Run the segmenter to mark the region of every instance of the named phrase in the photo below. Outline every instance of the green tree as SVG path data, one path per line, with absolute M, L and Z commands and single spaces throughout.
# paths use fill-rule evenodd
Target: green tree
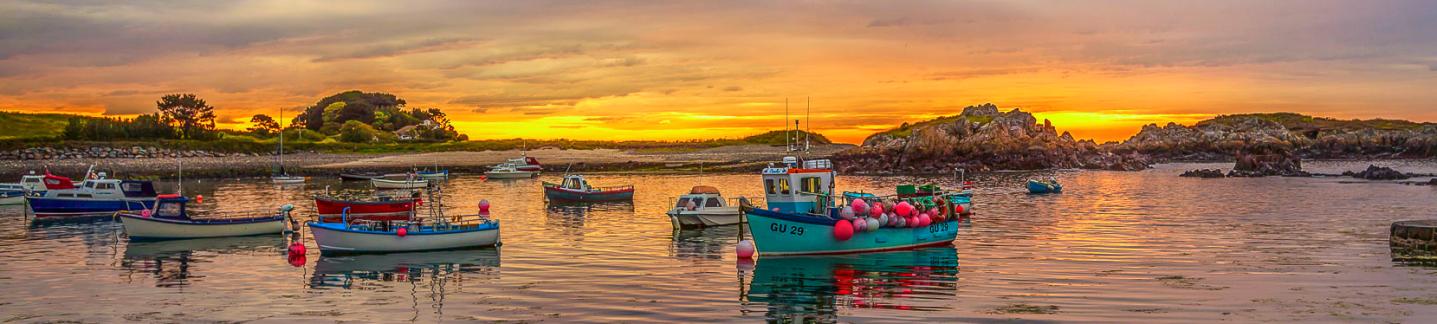
M 214 129 L 214 121 L 216 117 L 214 113 L 214 107 L 210 106 L 203 100 L 192 94 L 171 94 L 163 96 L 157 103 L 157 107 L 166 119 L 178 124 L 181 138 L 194 138 L 201 133 L 206 133 Z
M 380 131 L 369 125 L 357 120 L 348 120 L 339 129 L 339 140 L 344 142 L 361 143 L 388 142 L 392 141 L 394 136 L 387 132 Z
M 271 117 L 264 114 L 257 114 L 252 117 L 250 121 L 253 125 L 246 130 L 258 136 L 269 136 L 272 134 L 276 134 L 280 128 L 280 124 Z

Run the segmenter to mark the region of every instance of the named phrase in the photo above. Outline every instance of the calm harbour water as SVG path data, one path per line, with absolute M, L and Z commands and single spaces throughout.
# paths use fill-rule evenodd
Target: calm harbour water
M 0 320 L 112 322 L 231 321 L 307 319 L 392 322 L 421 321 L 751 322 L 768 320 L 868 322 L 1050 320 L 1083 322 L 1296 321 L 1424 322 L 1437 316 L 1437 267 L 1392 263 L 1387 246 L 1388 225 L 1395 220 L 1437 218 L 1437 188 L 1328 178 L 1196 179 L 1176 177 L 1183 169 L 1225 167 L 1217 164 L 1162 165 L 1143 172 L 1070 171 L 978 174 L 977 214 L 952 246 L 914 251 L 827 257 L 761 258 L 751 263 L 738 262 L 733 252 L 737 227 L 674 232 L 664 214 L 670 198 L 699 183 L 716 186 L 728 197 L 760 195 L 757 174 L 689 175 L 591 175 L 595 185 L 636 184 L 634 203 L 569 206 L 546 206 L 538 180 L 486 181 L 460 175 L 446 183 L 445 202 L 453 212 L 469 213 L 481 196 L 494 203 L 493 215 L 503 221 L 503 247 L 456 251 L 330 257 L 320 255 L 312 242 L 302 268 L 287 263 L 282 236 L 129 243 L 118 223 L 106 220 L 53 223 L 26 220 L 19 205 L 0 208 Z M 320 179 L 301 187 L 278 188 L 258 179 L 186 181 L 186 194 L 204 194 L 203 210 L 272 209 L 287 201 L 306 213 L 313 209 L 309 196 L 328 187 L 360 189 L 368 185 Z M 841 177 L 838 189 L 891 193 L 895 184 L 914 179 L 895 177 Z M 1021 189 L 1023 178 L 1056 175 L 1067 187 L 1062 195 L 1030 196 Z M 1408 172 L 1437 172 L 1437 163 L 1426 161 L 1380 161 Z M 1338 172 L 1367 166 L 1356 162 L 1310 162 L 1309 171 Z M 949 185 L 954 179 L 925 178 Z

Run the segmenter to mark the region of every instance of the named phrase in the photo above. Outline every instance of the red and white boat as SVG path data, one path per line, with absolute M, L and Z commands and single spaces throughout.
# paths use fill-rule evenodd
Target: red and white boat
M 423 201 L 419 198 L 381 198 L 377 200 L 348 200 L 330 196 L 318 195 L 315 198 L 315 206 L 321 222 L 340 222 L 345 209 L 349 209 L 348 220 L 393 221 L 410 219 L 411 215 L 419 204 Z
M 537 174 L 542 171 L 542 165 L 533 157 L 521 156 L 523 157 L 511 159 L 495 167 L 506 166 L 513 167 L 516 171 L 527 172 L 533 172 Z

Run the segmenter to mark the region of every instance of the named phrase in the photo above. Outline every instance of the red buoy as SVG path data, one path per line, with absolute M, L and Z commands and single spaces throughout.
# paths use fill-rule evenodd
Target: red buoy
M 839 241 L 845 241 L 853 237 L 854 232 L 854 228 L 851 222 L 844 220 L 838 220 L 835 224 L 833 230 L 833 234 L 835 239 Z
M 407 228 L 403 227 L 402 227 L 397 230 L 397 236 L 401 237 L 405 237 L 407 234 Z

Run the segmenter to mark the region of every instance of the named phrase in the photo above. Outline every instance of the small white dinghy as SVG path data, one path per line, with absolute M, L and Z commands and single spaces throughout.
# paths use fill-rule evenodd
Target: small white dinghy
M 426 179 L 416 179 L 411 177 L 410 179 L 400 180 L 378 179 L 369 179 L 374 187 L 380 189 L 416 189 L 428 187 L 429 183 Z
M 734 206 L 728 203 L 715 187 L 707 186 L 696 186 L 691 189 L 690 193 L 677 198 L 673 208 L 668 213 L 675 229 L 713 226 L 734 225 L 739 223 L 742 214 L 738 206 Z
M 284 222 L 293 208 L 290 204 L 282 207 L 274 214 L 249 217 L 201 219 L 190 218 L 186 210 L 187 198 L 177 195 L 162 195 L 157 197 L 154 210 L 143 210 L 139 212 L 121 212 L 117 214 L 123 225 L 124 230 L 131 240 L 152 240 L 202 238 L 278 234 L 284 232 Z
M 302 184 L 306 182 L 306 178 L 301 176 L 280 175 L 276 175 L 271 178 L 273 184 Z

